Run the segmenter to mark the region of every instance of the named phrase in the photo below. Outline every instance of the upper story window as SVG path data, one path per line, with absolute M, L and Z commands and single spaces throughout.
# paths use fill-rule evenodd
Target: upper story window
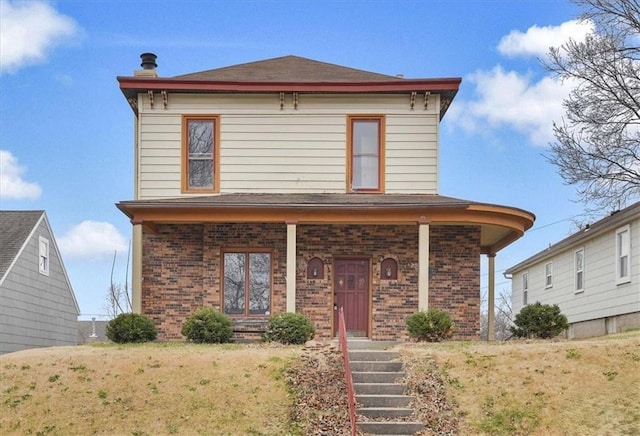
M 219 192 L 219 116 L 183 116 L 183 138 L 182 153 L 183 157 L 182 170 L 182 192 L 212 193 Z
M 49 241 L 41 236 L 39 238 L 39 272 L 44 275 L 49 275 L 50 262 L 49 253 Z
M 574 255 L 575 275 L 575 292 L 580 292 L 584 290 L 584 248 L 575 251 Z
M 553 285 L 553 262 L 549 262 L 545 264 L 545 288 L 551 288 Z
M 265 252 L 235 250 L 223 253 L 223 273 L 224 281 L 223 302 L 224 314 L 244 316 L 258 315 L 267 316 L 271 314 L 271 300 L 272 276 L 271 253 Z
M 381 115 L 356 115 L 348 117 L 348 133 L 347 192 L 384 192 L 384 149 L 385 127 L 385 117 Z
M 616 284 L 628 283 L 631 279 L 630 270 L 630 255 L 631 247 L 630 226 L 626 225 L 616 231 Z
M 527 305 L 528 303 L 528 272 L 524 272 L 522 275 L 522 280 L 523 300 L 523 305 Z

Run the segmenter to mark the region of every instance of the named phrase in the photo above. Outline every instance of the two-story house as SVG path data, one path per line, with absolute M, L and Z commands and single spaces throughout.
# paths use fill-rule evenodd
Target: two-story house
M 508 269 L 505 273 L 512 276 L 512 307 L 517 314 L 525 305 L 537 302 L 545 304 L 557 304 L 567 317 L 569 324 L 568 338 L 581 338 L 619 332 L 640 327 L 640 201 L 622 210 L 617 211 L 558 242 Z
M 212 306 L 233 317 L 238 338 L 262 329 L 271 313 L 300 312 L 312 319 L 320 339 L 332 338 L 336 332 L 337 308 L 344 307 L 348 332 L 378 340 L 407 338 L 405 318 L 420 309 L 438 307 L 452 314 L 459 338 L 479 338 L 481 254 L 488 256 L 490 291 L 494 282 L 494 256 L 533 225 L 534 215 L 521 209 L 446 197 L 438 194 L 439 124 L 458 90 L 460 78 L 411 79 L 368 72 L 293 56 L 288 56 L 167 78 L 158 76 L 155 54 L 143 54 L 142 68 L 131 77 L 118 77 L 119 85 L 135 115 L 135 176 L 134 199 L 116 204 L 133 223 L 133 307 L 156 322 L 161 339 L 179 339 L 183 320 L 201 306 Z

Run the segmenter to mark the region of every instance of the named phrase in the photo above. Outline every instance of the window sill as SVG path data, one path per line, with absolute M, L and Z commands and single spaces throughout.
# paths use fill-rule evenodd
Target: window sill
M 625 278 L 624 278 L 616 280 L 616 285 L 622 285 L 626 284 L 631 283 L 631 278 L 629 277 Z
M 576 290 L 575 289 L 574 294 L 580 294 L 584 293 L 584 289 L 579 289 L 581 290 Z

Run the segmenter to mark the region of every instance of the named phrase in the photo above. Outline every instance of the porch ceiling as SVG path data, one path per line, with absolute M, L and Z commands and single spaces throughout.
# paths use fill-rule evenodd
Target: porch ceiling
M 535 219 L 533 214 L 524 210 L 510 207 L 476 202 L 430 194 L 220 194 L 209 196 L 127 201 L 120 202 L 115 205 L 131 219 L 132 223 L 142 225 L 152 230 L 157 223 L 274 222 L 306 224 L 383 224 L 408 225 L 422 223 L 438 225 L 480 225 L 482 253 L 494 254 L 520 237 L 532 226 Z

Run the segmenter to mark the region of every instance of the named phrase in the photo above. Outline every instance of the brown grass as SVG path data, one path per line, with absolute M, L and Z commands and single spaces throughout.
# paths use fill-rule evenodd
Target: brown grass
M 435 356 L 437 366 L 446 383 L 448 393 L 464 415 L 460 424 L 460 434 L 585 435 L 640 435 L 640 332 L 636 331 L 597 339 L 574 341 L 540 341 L 493 343 L 449 343 L 422 345 L 411 344 L 401 347 L 408 358 Z
M 93 434 L 126 435 L 201 434 L 221 435 L 250 434 L 285 434 L 290 431 L 289 414 L 291 402 L 286 390 L 283 371 L 293 357 L 299 354 L 300 349 L 295 347 L 225 345 L 221 346 L 166 343 L 124 346 L 114 345 L 63 347 L 30 350 L 0 356 L 0 434 Z

